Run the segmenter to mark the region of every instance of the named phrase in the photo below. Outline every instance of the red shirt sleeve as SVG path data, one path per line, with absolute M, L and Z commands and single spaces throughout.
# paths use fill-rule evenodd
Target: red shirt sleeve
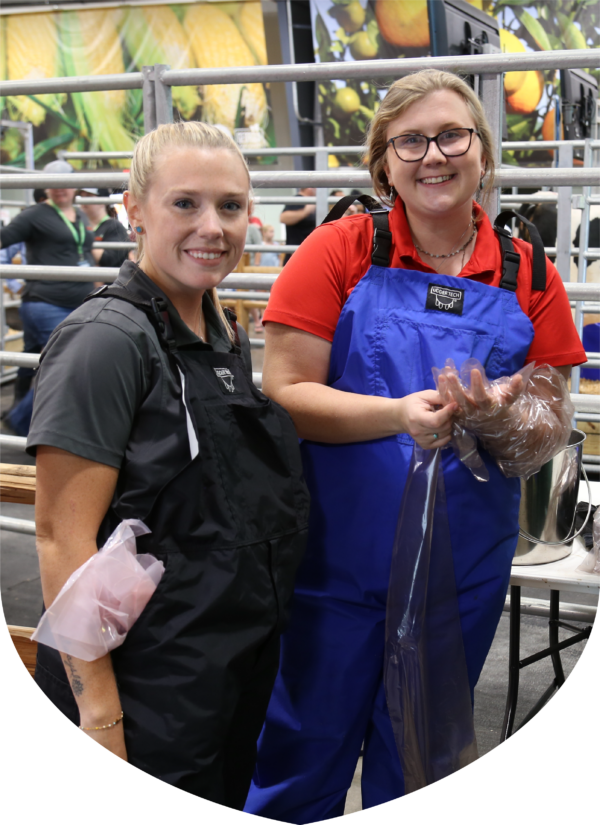
M 369 268 L 373 231 L 371 218 L 367 215 L 355 215 L 317 228 L 300 246 L 283 269 L 272 290 L 264 317 L 265 322 L 277 322 L 308 332 L 332 342 L 342 308 L 350 292 Z

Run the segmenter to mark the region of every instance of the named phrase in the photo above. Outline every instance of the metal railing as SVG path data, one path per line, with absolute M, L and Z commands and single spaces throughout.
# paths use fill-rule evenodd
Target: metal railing
M 507 67 L 505 54 L 480 55 L 332 63 L 209 69 L 172 70 L 164 64 L 143 68 L 142 72 L 113 75 L 10 81 L 3 83 L 2 95 L 41 94 L 60 92 L 84 92 L 142 88 L 145 132 L 172 118 L 171 86 L 261 82 L 316 81 L 326 79 L 387 79 L 431 67 L 449 71 L 481 75 L 480 90 L 485 111 L 494 134 L 501 134 L 502 76 Z M 584 187 L 576 206 L 583 211 L 577 284 L 565 283 L 570 300 L 576 301 L 576 322 L 580 331 L 584 311 L 592 302 L 600 304 L 600 286 L 585 283 L 587 260 L 598 259 L 598 251 L 588 249 L 589 206 L 598 201 L 589 188 L 599 184 L 598 171 L 592 168 L 592 154 L 600 147 L 600 141 L 584 141 L 584 168 L 571 169 L 573 146 L 581 146 L 581 141 L 512 142 L 503 147 L 514 149 L 558 149 L 558 168 L 499 168 L 496 177 L 497 198 L 491 209 L 492 218 L 502 204 L 534 202 L 531 196 L 500 196 L 500 188 L 558 187 L 558 193 L 540 193 L 536 202 L 557 202 L 560 213 L 571 206 L 572 186 Z M 369 172 L 361 169 L 327 170 L 327 155 L 361 151 L 358 147 L 286 147 L 280 149 L 246 150 L 248 156 L 315 154 L 317 169 L 313 172 L 251 171 L 251 181 L 254 188 L 283 188 L 312 186 L 318 189 L 345 188 L 371 189 Z M 93 186 L 119 189 L 126 185 L 127 175 L 121 172 L 77 172 L 70 175 L 52 175 L 14 171 L 3 177 L 3 186 L 13 189 Z M 566 50 L 562 51 L 510 54 L 510 71 L 568 68 L 600 68 L 600 50 Z M 116 271 L 94 266 L 83 271 L 79 268 L 19 267 L 0 267 L 2 277 L 111 282 L 116 276 Z M 224 280 L 222 289 L 254 290 L 270 288 L 274 275 L 234 275 Z M 600 398 L 578 394 L 579 377 L 577 368 L 574 372 L 573 398 L 579 416 L 600 416 Z M 265 203 L 316 202 L 318 223 L 325 216 L 328 203 L 335 201 L 320 190 L 314 199 L 266 196 L 261 199 Z M 556 251 L 565 278 L 564 261 L 577 253 L 565 239 L 562 220 L 563 235 L 559 234 Z M 23 444 L 25 439 L 1 435 L 0 443 Z M 127 157 L 130 153 L 96 153 L 97 158 Z M 236 299 L 247 295 L 264 299 L 264 292 L 235 292 Z M 83 154 L 90 158 L 95 153 L 64 153 L 61 157 L 73 159 Z M 13 353 L 1 353 L 3 364 L 18 356 Z M 265 246 L 246 247 L 251 251 L 263 251 Z M 589 364 L 595 364 L 596 353 L 590 353 Z M 276 247 L 280 253 L 296 247 Z M 498 163 L 502 143 L 498 139 Z M 233 297 L 231 292 L 222 292 L 223 297 Z M 260 383 L 261 376 L 254 373 L 255 380 Z

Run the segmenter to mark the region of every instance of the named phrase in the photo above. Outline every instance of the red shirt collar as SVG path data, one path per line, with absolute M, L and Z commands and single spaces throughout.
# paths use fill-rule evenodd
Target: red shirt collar
M 477 277 L 493 275 L 501 265 L 501 252 L 498 240 L 489 219 L 479 204 L 473 202 L 474 213 L 479 219 L 475 250 L 459 277 Z M 394 206 L 390 213 L 390 228 L 394 243 L 391 255 L 391 267 L 396 268 L 409 268 L 419 271 L 436 272 L 421 260 L 413 242 L 403 202 L 397 197 Z

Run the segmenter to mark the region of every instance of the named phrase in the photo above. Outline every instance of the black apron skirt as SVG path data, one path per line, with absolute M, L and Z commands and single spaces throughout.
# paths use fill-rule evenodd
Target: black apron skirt
M 183 375 L 191 446 L 196 438 L 198 453 L 164 485 L 155 499 L 137 515 L 153 532 L 137 539 L 138 553 L 151 553 L 165 564 L 165 572 L 154 594 L 121 646 L 111 654 L 124 715 L 124 732 L 129 762 L 166 782 L 211 801 L 241 809 L 246 798 L 256 758 L 256 742 L 263 723 L 279 660 L 279 638 L 287 619 L 296 569 L 304 552 L 309 501 L 303 478 L 297 436 L 289 414 L 254 388 L 238 353 L 220 353 L 206 347 L 176 351 L 166 325 L 171 364 Z M 58 651 L 39 645 L 36 681 L 53 702 L 78 725 L 79 715 Z M 113 505 L 104 520 L 98 541 L 101 545 L 123 517 Z

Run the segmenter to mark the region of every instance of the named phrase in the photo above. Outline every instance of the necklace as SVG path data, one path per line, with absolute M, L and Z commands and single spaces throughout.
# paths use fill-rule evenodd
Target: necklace
M 459 249 L 447 254 L 435 254 L 427 252 L 423 249 L 413 240 L 415 247 L 418 251 L 432 258 L 449 258 L 454 256 L 465 250 L 471 242 L 477 231 L 473 218 L 472 217 L 470 223 L 462 234 L 460 240 L 473 224 L 473 231 L 468 239 Z

